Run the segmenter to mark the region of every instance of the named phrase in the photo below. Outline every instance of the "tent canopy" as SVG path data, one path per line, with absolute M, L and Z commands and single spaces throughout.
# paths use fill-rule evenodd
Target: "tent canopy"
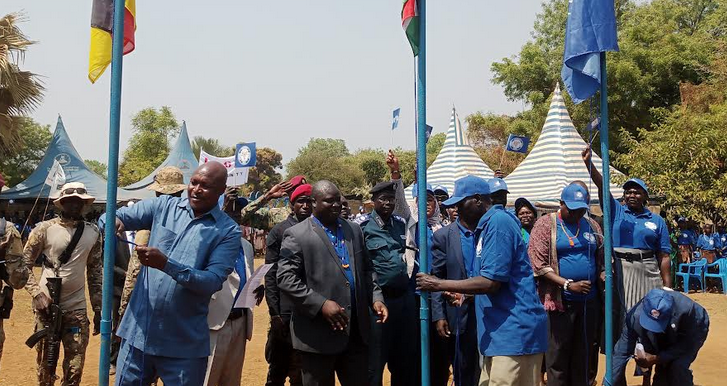
M 505 178 L 509 191 L 508 199 L 512 204 L 518 197 L 524 197 L 531 201 L 534 205 L 542 207 L 551 207 L 559 205 L 561 190 L 573 181 L 580 180 L 586 183 L 589 188 L 592 204 L 598 204 L 598 194 L 582 158 L 581 154 L 587 145 L 575 128 L 566 109 L 559 85 L 556 85 L 552 98 L 548 114 L 539 139 L 529 154 L 512 173 Z M 622 189 L 617 185 L 612 184 L 610 188 L 613 197 L 621 197 Z M 594 151 L 593 161 L 597 169 L 602 173 L 602 160 Z M 612 175 L 621 175 L 623 174 L 611 166 L 610 170 Z
M 154 193 L 145 188 L 154 182 L 154 178 L 160 169 L 167 166 L 176 166 L 181 170 L 184 176 L 184 182 L 188 184 L 194 171 L 198 165 L 198 161 L 192 150 L 191 144 L 189 138 L 186 123 L 183 122 L 177 142 L 164 162 L 157 167 L 154 171 L 140 181 L 122 188 L 132 192 L 136 195 L 147 197 L 153 197 Z
M 492 178 L 494 173 L 483 161 L 470 145 L 465 131 L 459 119 L 455 108 L 453 108 L 445 143 L 434 161 L 427 170 L 427 182 L 433 186 L 441 185 L 448 189 L 450 195 L 454 194 L 454 184 L 457 179 L 470 175 L 474 175 L 483 178 L 488 179 Z M 407 199 L 411 197 L 411 194 L 414 184 L 406 188 L 406 195 Z
M 45 184 L 45 180 L 56 159 L 63 169 L 66 177 L 66 182 L 81 182 L 86 186 L 88 193 L 94 197 L 96 203 L 105 203 L 107 196 L 107 186 L 105 180 L 90 170 L 74 147 L 66 131 L 60 115 L 54 133 L 46 152 L 38 166 L 26 180 L 11 188 L 2 192 L 0 199 L 4 200 L 33 199 L 37 197 L 48 198 L 50 187 Z M 137 197 L 132 193 L 119 189 L 117 196 L 118 201 L 126 201 Z

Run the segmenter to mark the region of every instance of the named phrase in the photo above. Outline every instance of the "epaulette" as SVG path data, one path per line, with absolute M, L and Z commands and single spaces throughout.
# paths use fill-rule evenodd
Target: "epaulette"
M 371 216 L 368 214 L 366 214 L 362 216 L 354 221 L 355 222 L 362 226 L 366 223 L 371 219 Z
M 396 215 L 392 215 L 392 218 L 405 224 L 408 222 L 402 217 L 397 215 Z

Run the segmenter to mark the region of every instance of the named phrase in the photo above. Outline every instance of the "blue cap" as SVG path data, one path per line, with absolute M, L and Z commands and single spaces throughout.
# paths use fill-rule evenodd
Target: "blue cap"
M 560 200 L 564 202 L 567 208 L 571 210 L 587 209 L 589 205 L 588 198 L 588 194 L 586 190 L 581 186 L 577 184 L 572 183 L 565 187 L 562 191 Z
M 447 188 L 441 185 L 438 185 L 433 188 L 433 192 L 442 191 L 448 196 L 449 196 L 449 193 Z
M 469 175 L 455 181 L 454 195 L 442 203 L 447 206 L 451 206 L 455 205 L 462 200 L 468 197 L 476 195 L 490 195 L 490 189 L 488 183 L 485 179 L 475 176 Z
M 661 333 L 665 331 L 671 319 L 674 301 L 673 297 L 664 289 L 656 288 L 647 293 L 642 302 L 642 312 L 639 318 L 641 326 L 647 330 L 657 333 Z
M 417 198 L 418 189 L 418 185 L 415 183 L 412 187 L 412 198 Z M 433 189 L 431 184 L 427 183 L 426 188 L 428 194 L 434 194 L 434 189 Z
M 647 196 L 649 195 L 649 191 L 647 186 L 645 182 L 643 180 L 636 178 L 631 178 L 624 183 L 622 187 L 625 189 L 627 188 L 627 185 L 636 185 L 642 189 L 646 192 Z
M 492 194 L 498 191 L 502 191 L 503 190 L 509 193 L 506 182 L 503 179 L 499 178 L 491 178 L 488 182 L 489 186 L 490 194 Z

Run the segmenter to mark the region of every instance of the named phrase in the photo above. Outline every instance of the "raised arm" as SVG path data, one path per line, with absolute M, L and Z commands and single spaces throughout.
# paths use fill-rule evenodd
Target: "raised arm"
M 291 187 L 290 183 L 286 181 L 276 185 L 263 195 L 251 202 L 242 209 L 241 214 L 241 224 L 254 228 L 269 231 L 276 225 L 273 220 L 271 215 L 270 208 L 267 207 L 267 203 L 271 200 L 284 197 L 287 193 L 286 193 Z
M 592 150 L 590 145 L 586 145 L 588 146 L 582 151 L 582 157 L 586 167 L 589 171 L 592 180 L 597 187 L 598 191 L 599 203 L 603 209 L 604 198 L 603 179 L 601 174 L 595 166 L 592 161 Z
M 392 181 L 396 182 L 395 193 L 396 200 L 393 214 L 402 217 L 408 222 L 411 216 L 411 210 L 406 200 L 406 196 L 404 192 L 405 188 L 402 181 L 399 166 L 399 161 L 393 151 L 389 150 L 386 160 L 387 165 L 390 171 Z

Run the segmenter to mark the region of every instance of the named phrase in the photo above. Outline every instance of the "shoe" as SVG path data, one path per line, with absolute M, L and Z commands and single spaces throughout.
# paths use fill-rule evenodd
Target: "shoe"
M 110 368 L 109 375 L 115 375 L 116 371 L 116 367 L 115 365 L 111 365 Z

